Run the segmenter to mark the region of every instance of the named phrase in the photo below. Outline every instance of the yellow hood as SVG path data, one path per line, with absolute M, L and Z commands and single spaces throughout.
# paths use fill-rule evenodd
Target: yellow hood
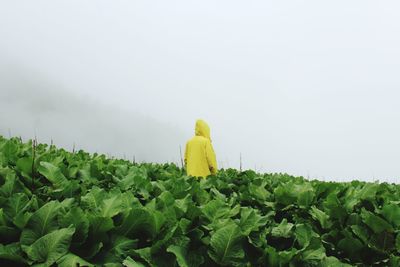
M 195 131 L 195 135 L 198 136 L 202 136 L 208 138 L 211 142 L 210 133 L 210 129 L 207 123 L 204 121 L 200 119 L 196 121 Z

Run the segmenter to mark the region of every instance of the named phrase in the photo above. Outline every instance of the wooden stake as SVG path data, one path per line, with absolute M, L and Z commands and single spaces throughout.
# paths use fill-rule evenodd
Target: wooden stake
M 31 168 L 32 182 L 32 192 L 34 189 L 34 183 L 35 173 L 34 166 L 36 154 L 36 144 L 37 146 L 36 135 L 34 141 L 33 139 L 32 148 L 32 164 Z
M 240 152 L 240 172 L 242 172 L 242 155 Z
M 182 156 L 182 152 L 181 145 L 179 146 L 180 154 L 181 167 L 184 168 L 184 165 Z

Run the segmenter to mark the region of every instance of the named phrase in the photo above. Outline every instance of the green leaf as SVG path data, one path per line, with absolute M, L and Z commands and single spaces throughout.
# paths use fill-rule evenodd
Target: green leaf
M 133 239 L 138 238 L 140 234 L 146 233 L 147 237 L 153 237 L 157 234 L 158 230 L 155 218 L 151 212 L 144 208 L 135 208 L 130 211 L 128 215 L 124 217 L 122 224 L 114 230 L 119 234 Z
M 318 235 L 313 231 L 311 226 L 307 224 L 299 224 L 297 225 L 296 226 L 295 233 L 296 239 L 301 247 L 306 248 L 310 243 L 312 237 L 318 237 Z
M 12 219 L 14 218 L 20 213 L 27 211 L 30 206 L 30 201 L 27 195 L 23 193 L 15 193 L 9 198 L 4 208 L 4 210 L 8 217 Z
M 88 235 L 89 227 L 89 221 L 86 215 L 82 210 L 81 208 L 77 207 L 73 207 L 64 215 L 59 216 L 59 223 L 60 227 L 68 227 L 69 225 L 73 225 L 75 229 L 75 232 L 73 238 L 73 242 L 79 244 L 80 244 L 84 243 Z
M 227 266 L 236 264 L 240 263 L 244 256 L 244 252 L 242 246 L 242 242 L 243 236 L 238 226 L 232 223 L 220 229 L 214 233 L 211 237 L 211 242 L 210 244 L 211 248 L 208 253 L 211 258 L 218 264 L 223 266 Z
M 337 247 L 346 253 L 350 258 L 354 259 L 358 259 L 360 250 L 364 248 L 364 245 L 357 239 L 351 236 L 353 235 L 349 234 L 345 234 L 346 237 L 342 239 L 338 242 Z
M 219 200 L 213 200 L 209 202 L 201 208 L 203 215 L 207 218 L 209 222 L 213 222 L 222 218 L 227 219 L 238 214 L 240 210 L 240 206 L 236 206 L 232 208 L 230 207 L 224 202 L 218 199 Z
M 253 231 L 257 231 L 260 227 L 265 226 L 267 221 L 266 217 L 260 216 L 258 210 L 246 207 L 242 207 L 244 208 L 241 208 L 240 219 L 238 223 L 238 224 L 241 229 L 243 234 L 247 236 L 248 235 Z
M 173 253 L 175 255 L 176 259 L 177 262 L 180 267 L 197 267 L 204 263 L 204 259 L 202 256 L 188 250 L 190 239 L 186 237 L 184 237 L 179 239 L 179 241 L 175 244 L 171 245 L 167 248 L 167 252 Z
M 3 145 L 0 150 L 7 161 L 8 162 L 15 162 L 18 156 L 17 154 L 18 152 L 18 146 L 11 140 L 7 140 Z
M 351 267 L 353 266 L 345 263 L 343 263 L 338 259 L 332 256 L 331 256 L 323 259 L 321 263 L 321 267 Z
M 324 212 L 320 210 L 314 206 L 312 206 L 310 211 L 309 212 L 313 219 L 318 220 L 320 224 L 323 229 L 327 229 L 331 227 L 332 225 L 331 221 L 329 220 L 329 216 Z
M 37 171 L 41 174 L 48 180 L 52 183 L 54 187 L 59 188 L 61 188 L 69 183 L 68 181 L 61 171 L 60 168 L 48 162 L 44 162 L 42 161 Z
M 65 228 L 58 230 L 56 230 L 42 237 L 28 247 L 27 252 L 27 256 L 35 262 L 41 263 L 45 266 L 50 266 L 54 263 L 60 258 L 68 252 L 72 236 L 75 230 L 72 226 L 71 228 Z
M 393 256 L 393 254 L 390 258 L 390 260 L 388 264 L 389 267 L 396 267 L 400 266 L 400 257 L 398 256 Z
M 361 214 L 362 219 L 364 223 L 368 225 L 375 233 L 380 233 L 386 230 L 390 232 L 394 231 L 393 230 L 393 228 L 390 224 L 380 217 L 364 209 L 362 209 Z
M 342 226 L 345 222 L 348 214 L 345 208 L 339 200 L 337 196 L 337 192 L 335 191 L 327 196 L 326 199 L 323 204 L 324 209 L 327 213 L 331 219 L 338 219 Z
M 137 240 L 133 240 L 125 237 L 123 236 L 115 236 L 111 239 L 110 246 L 106 249 L 108 249 L 108 253 L 118 258 L 124 258 L 128 255 L 129 251 L 137 248 Z
M 153 262 L 152 256 L 151 253 L 151 249 L 150 247 L 146 247 L 144 248 L 134 250 L 133 255 L 139 257 L 143 260 L 150 266 L 152 267 L 156 265 Z
M 19 242 L 17 242 L 15 243 L 8 244 L 6 245 L 0 244 L 0 259 L 4 259 L 9 260 L 15 262 L 22 263 L 26 263 L 25 257 L 21 249 Z
M 103 217 L 96 215 L 92 214 L 88 214 L 89 224 L 89 232 L 90 232 L 95 235 L 102 236 L 100 235 L 114 228 L 114 224 L 112 219 L 108 217 Z
M 31 176 L 32 172 L 33 157 L 22 157 L 17 160 L 16 165 L 17 168 L 20 172 L 25 174 L 26 175 Z
M 363 187 L 357 194 L 358 197 L 363 200 L 374 200 L 376 195 L 379 188 L 379 184 L 375 183 L 366 183 Z
M 291 188 L 293 187 L 293 185 L 290 181 L 290 183 L 283 184 L 279 186 L 274 189 L 274 194 L 276 202 L 285 206 L 290 205 L 297 201 L 297 197 Z
M 249 191 L 252 197 L 263 201 L 266 201 L 268 197 L 270 194 L 263 186 L 253 185 L 255 184 L 250 184 L 249 187 Z
M 126 208 L 124 205 L 123 199 L 120 194 L 116 194 L 107 199 L 104 199 L 100 207 L 102 217 L 108 217 L 112 218 L 113 217 L 119 213 L 125 210 Z
M 282 237 L 286 238 L 290 237 L 292 233 L 292 228 L 295 226 L 291 223 L 288 223 L 286 219 L 283 219 L 281 223 L 275 227 L 272 228 L 271 234 L 276 237 Z
M 310 242 L 310 244 L 302 253 L 302 258 L 306 261 L 319 261 L 323 260 L 326 256 L 325 251 L 325 249 L 321 242 L 319 238 L 312 238 Z
M 396 227 L 399 227 L 400 225 L 400 205 L 390 204 L 388 205 L 383 206 L 381 214 L 386 218 L 386 220 Z
M 310 206 L 312 204 L 315 197 L 315 190 L 311 184 L 309 183 L 303 183 L 299 185 L 297 183 L 292 190 L 297 197 L 297 204 L 302 208 L 306 208 Z
M 386 231 L 384 231 L 378 234 L 373 234 L 370 239 L 369 245 L 381 251 L 392 251 L 395 247 L 395 237 L 393 234 Z
M 82 209 L 87 209 L 93 211 L 99 211 L 103 201 L 107 196 L 107 194 L 104 190 L 97 187 L 93 187 L 87 194 L 81 197 L 81 205 Z
M 57 266 L 60 267 L 74 267 L 81 266 L 90 267 L 94 267 L 94 265 L 88 262 L 76 255 L 71 253 L 68 253 L 57 260 Z
M 0 169 L 1 173 L 0 174 L 0 178 L 2 175 L 5 176 L 5 182 L 0 188 L 0 196 L 7 198 L 11 197 L 14 193 L 16 193 L 21 192 L 31 196 L 31 193 L 26 187 L 16 176 L 15 172 L 10 169 Z
M 21 245 L 23 250 L 26 251 L 27 246 L 33 244 L 36 240 L 45 235 L 59 228 L 58 221 L 57 219 L 59 210 L 61 206 L 59 202 L 51 201 L 43 206 L 32 215 L 29 220 L 26 226 L 21 235 L 21 240 L 20 238 Z
M 292 248 L 291 250 L 287 251 L 288 250 L 282 251 L 277 251 L 274 247 L 268 246 L 267 247 L 264 252 L 266 257 L 265 261 L 266 261 L 265 267 L 266 266 L 286 266 L 290 263 L 292 259 L 298 252 L 296 249 Z
M 130 257 L 129 256 L 123 261 L 123 265 L 127 267 L 144 267 L 146 266 L 141 263 L 139 263 L 134 260 Z
M 360 225 L 352 225 L 351 228 L 354 234 L 360 239 L 365 243 L 363 244 L 368 244 L 369 235 L 368 231 L 366 227 L 358 226 Z

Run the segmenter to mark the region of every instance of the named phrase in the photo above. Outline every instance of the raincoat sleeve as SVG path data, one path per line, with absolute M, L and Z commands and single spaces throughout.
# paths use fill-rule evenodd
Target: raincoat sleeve
M 210 141 L 208 141 L 206 147 L 206 153 L 208 165 L 210 170 L 211 174 L 216 174 L 217 172 L 217 167 L 216 156 L 212 145 Z

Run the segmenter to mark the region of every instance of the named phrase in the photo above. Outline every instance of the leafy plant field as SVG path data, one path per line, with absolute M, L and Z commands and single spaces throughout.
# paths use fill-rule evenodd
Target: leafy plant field
M 252 171 L 239 172 L 232 169 L 222 170 L 215 176 L 200 180 L 186 176 L 183 170 L 172 164 L 134 164 L 125 160 L 109 159 L 102 155 L 91 155 L 82 151 L 74 153 L 43 144 L 23 143 L 18 138 L 6 139 L 0 136 L 0 266 L 181 266 L 400 266 L 400 185 L 357 182 L 343 183 L 312 181 L 283 174 L 258 174 Z

